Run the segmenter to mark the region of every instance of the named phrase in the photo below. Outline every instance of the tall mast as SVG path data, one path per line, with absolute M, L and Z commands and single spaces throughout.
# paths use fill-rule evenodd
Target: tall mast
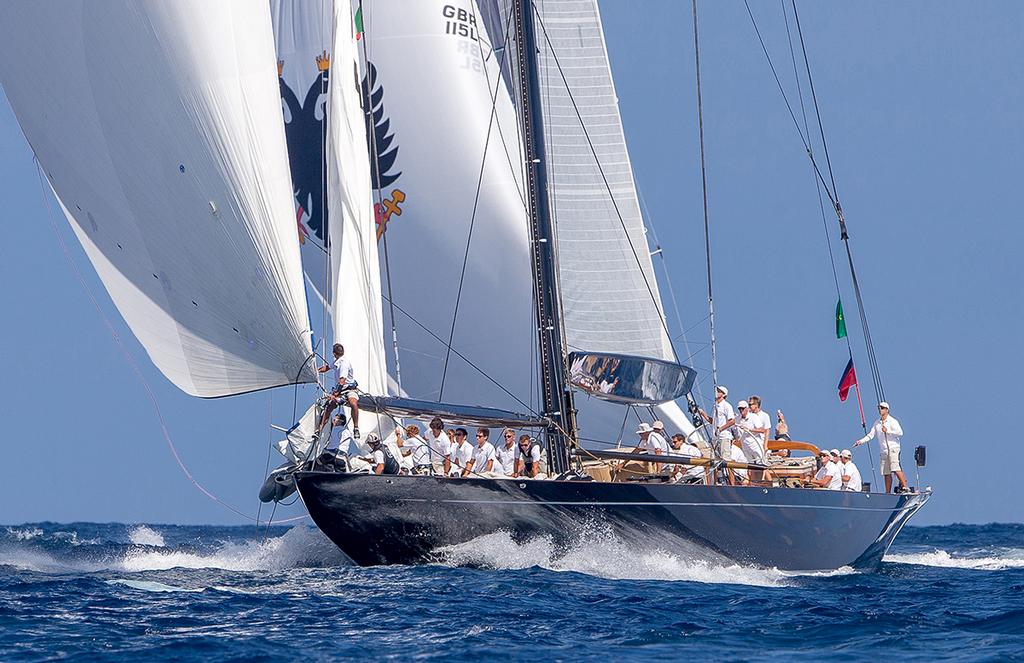
M 555 252 L 555 240 L 549 199 L 537 58 L 537 49 L 532 0 L 513 0 L 515 39 L 518 46 L 518 101 L 521 130 L 524 145 L 534 280 L 544 415 L 552 422 L 547 429 L 549 464 L 553 473 L 561 473 L 569 469 L 568 447 L 576 438 L 576 416 L 572 393 L 567 381 L 565 343 Z

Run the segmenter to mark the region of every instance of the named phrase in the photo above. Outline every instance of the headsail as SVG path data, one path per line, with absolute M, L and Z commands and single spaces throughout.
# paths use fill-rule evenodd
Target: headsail
M 361 390 L 376 396 L 387 395 L 387 381 L 381 303 L 380 271 L 372 203 L 370 164 L 361 99 L 358 51 L 349 0 L 334 0 L 335 21 L 333 50 L 335 78 L 331 81 L 327 140 L 328 201 L 333 220 L 329 228 L 334 299 L 333 316 L 333 340 L 345 346 L 345 355 L 352 363 Z
M 0 80 L 30 145 L 110 296 L 159 369 L 183 391 L 208 398 L 315 379 L 306 361 L 311 349 L 276 76 L 272 31 L 266 5 L 242 1 L 209 3 L 201 0 L 80 2 L 0 4 Z
M 326 189 L 327 168 L 325 150 L 327 127 L 325 117 L 327 113 L 329 80 L 335 55 L 333 51 L 333 1 L 313 2 L 298 0 L 270 0 L 278 65 L 279 83 L 295 202 L 295 236 L 300 244 L 303 267 L 309 282 L 316 292 L 330 304 L 329 267 L 327 252 L 329 221 L 328 195 Z
M 377 151 L 378 217 L 381 253 L 387 241 L 400 348 L 403 392 L 414 398 L 438 400 L 448 358 L 443 400 L 456 403 L 479 404 L 522 410 L 522 406 L 447 347 L 457 305 L 459 310 L 451 346 L 522 401 L 529 401 L 536 343 L 526 216 L 520 190 L 521 160 L 514 113 L 507 87 L 499 81 L 498 64 L 489 42 L 502 37 L 485 34 L 473 0 L 379 1 L 362 4 L 367 63 L 366 82 L 372 107 L 370 137 Z

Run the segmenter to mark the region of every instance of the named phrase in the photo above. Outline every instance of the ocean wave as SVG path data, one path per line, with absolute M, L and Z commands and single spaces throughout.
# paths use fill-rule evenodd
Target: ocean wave
M 441 550 L 446 565 L 508 570 L 536 567 L 562 572 L 577 572 L 612 580 L 655 580 L 685 581 L 716 584 L 738 584 L 765 587 L 787 586 L 794 575 L 777 570 L 741 566 L 710 551 L 685 542 L 672 550 L 637 549 L 611 534 L 586 538 L 566 550 L 559 549 L 550 538 L 541 537 L 518 543 L 508 533 L 498 532 L 479 537 L 468 542 L 447 547 Z
M 81 572 L 90 573 L 109 571 L 134 573 L 182 568 L 191 569 L 218 569 L 234 571 L 279 571 L 294 568 L 325 567 L 344 565 L 349 561 L 319 530 L 305 526 L 295 526 L 280 536 L 261 540 L 249 540 L 238 542 L 224 542 L 209 551 L 185 548 L 176 549 L 141 543 L 142 540 L 155 541 L 163 537 L 147 527 L 148 534 L 133 530 L 133 545 L 112 553 L 104 546 L 93 556 L 54 555 L 43 549 L 29 545 L 11 545 L 0 548 L 0 564 L 26 570 L 47 573 Z
M 129 539 L 133 544 L 157 547 L 166 547 L 164 537 L 157 531 L 145 525 L 138 525 L 129 532 Z
M 946 568 L 954 568 L 988 570 L 1001 570 L 1017 568 L 1024 568 L 1024 549 L 1009 548 L 995 551 L 976 551 L 966 555 L 958 553 L 952 554 L 942 549 L 921 553 L 891 553 L 882 558 L 884 562 Z

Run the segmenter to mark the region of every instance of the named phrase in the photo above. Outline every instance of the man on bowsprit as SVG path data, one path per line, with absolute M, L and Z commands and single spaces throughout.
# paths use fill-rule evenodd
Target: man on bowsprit
M 909 485 L 900 464 L 900 443 L 903 431 L 898 421 L 893 417 L 889 415 L 889 403 L 881 402 L 878 407 L 880 416 L 866 435 L 854 442 L 855 446 L 859 446 L 873 438 L 877 438 L 880 446 L 881 462 L 881 469 L 884 479 L 887 493 L 892 492 L 892 475 L 895 474 L 901 483 L 903 492 L 909 492 Z
M 333 347 L 333 353 L 335 360 L 333 364 L 335 383 L 327 404 L 316 429 L 318 435 L 329 419 L 332 412 L 343 399 L 347 401 L 351 411 L 351 417 L 353 425 L 353 437 L 358 440 L 360 436 L 358 425 L 358 384 L 354 376 L 354 372 L 351 362 L 344 358 L 344 347 L 339 343 L 335 343 Z M 331 365 L 324 365 L 317 370 L 322 373 L 332 369 Z

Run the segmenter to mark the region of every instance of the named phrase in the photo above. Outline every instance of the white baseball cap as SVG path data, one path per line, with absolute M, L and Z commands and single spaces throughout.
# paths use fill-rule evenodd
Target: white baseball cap
M 720 391 L 723 395 L 727 397 L 729 392 L 727 388 L 726 387 L 722 385 L 718 385 L 717 387 L 716 385 L 716 391 Z
M 737 408 L 741 408 L 740 409 L 749 407 L 749 405 L 747 401 L 746 400 L 742 400 L 737 403 Z
M 881 408 L 889 409 L 889 404 L 886 402 L 884 401 L 879 403 L 878 407 Z
M 640 423 L 636 432 L 637 434 L 644 433 L 649 433 L 653 431 L 652 427 L 645 422 Z
M 848 449 L 843 449 L 840 455 L 841 457 L 848 458 L 852 458 L 852 454 L 850 450 Z

